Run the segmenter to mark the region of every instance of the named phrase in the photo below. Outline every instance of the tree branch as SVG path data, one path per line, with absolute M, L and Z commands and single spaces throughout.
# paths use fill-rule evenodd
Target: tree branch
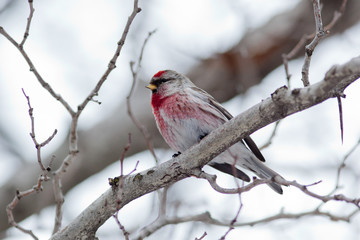
M 94 238 L 98 228 L 120 208 L 121 208 L 131 201 L 141 196 L 154 191 L 188 177 L 193 175 L 195 170 L 199 169 L 223 151 L 233 144 L 257 130 L 271 123 L 303 110 L 309 108 L 326 100 L 335 97 L 336 93 L 343 92 L 345 88 L 360 77 L 360 57 L 357 57 L 342 65 L 333 66 L 326 74 L 324 80 L 318 83 L 308 87 L 290 90 L 285 87 L 279 88 L 269 97 L 231 120 L 212 132 L 199 143 L 177 157 L 152 168 L 133 175 L 128 176 L 124 179 L 121 198 L 121 203 L 118 202 L 117 188 L 112 188 L 108 190 L 97 199 L 65 228 L 54 235 L 51 239 L 74 239 L 83 236 Z M 339 200 L 346 199 L 341 196 Z
M 219 220 L 212 217 L 209 212 L 206 212 L 198 214 L 178 217 L 167 217 L 162 219 L 155 224 L 145 228 L 140 232 L 131 237 L 132 239 L 141 240 L 148 236 L 152 234 L 161 228 L 167 225 L 184 223 L 189 222 L 200 222 L 220 226 L 228 227 L 229 223 L 226 221 Z M 298 213 L 286 213 L 282 211 L 275 215 L 260 219 L 252 221 L 236 223 L 233 224 L 234 227 L 255 226 L 254 225 L 262 224 L 282 219 L 297 219 L 308 216 L 323 216 L 328 218 L 333 221 L 340 221 L 349 222 L 351 219 L 358 211 L 342 216 L 337 216 L 321 210 L 317 208 L 316 209 L 304 212 Z

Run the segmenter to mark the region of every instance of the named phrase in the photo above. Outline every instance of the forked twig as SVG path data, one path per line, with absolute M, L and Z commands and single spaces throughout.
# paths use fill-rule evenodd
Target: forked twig
M 289 71 L 288 65 L 288 61 L 294 58 L 302 48 L 305 44 L 308 41 L 315 38 L 317 33 L 316 31 L 315 33 L 311 34 L 304 34 L 303 36 L 295 46 L 289 53 L 285 54 L 282 55 L 284 67 L 285 69 L 286 77 L 288 84 L 289 89 L 290 87 L 290 81 L 291 75 Z M 338 11 L 335 11 L 332 19 L 329 24 L 327 24 L 324 28 L 325 33 L 330 33 L 330 31 L 335 25 L 339 20 L 344 13 L 346 8 L 347 0 L 343 0 L 341 5 Z M 316 14 L 315 11 L 314 14 Z
M 326 36 L 329 32 L 324 31 L 322 20 L 320 2 L 320 0 L 313 0 L 313 6 L 315 19 L 316 27 L 316 32 L 315 36 L 311 42 L 305 47 L 305 56 L 304 63 L 302 69 L 302 78 L 303 84 L 305 87 L 310 85 L 309 78 L 309 70 L 311 59 L 313 52 L 320 41 L 320 40 Z
M 31 130 L 30 135 L 33 142 L 37 151 L 37 157 L 38 163 L 42 171 L 44 176 L 47 176 L 48 171 L 47 170 L 42 162 L 41 155 L 41 148 L 48 144 L 55 136 L 57 133 L 57 129 L 55 129 L 51 136 L 49 136 L 46 140 L 41 143 L 38 142 L 35 135 L 35 123 L 33 113 L 33 109 L 31 106 L 30 101 L 30 97 L 26 95 L 26 94 L 23 88 L 22 90 L 23 94 L 27 100 L 27 102 L 29 109 L 28 111 L 29 113 L 31 124 Z
M 41 148 L 48 144 L 54 137 L 57 132 L 56 129 L 52 135 L 42 143 L 38 143 L 35 133 L 35 123 L 33 113 L 33 108 L 31 107 L 30 98 L 25 92 L 23 88 L 22 91 L 27 101 L 28 106 L 29 110 L 28 110 L 31 123 L 31 130 L 30 135 L 34 143 L 37 150 L 37 157 L 38 163 L 43 174 L 38 177 L 37 184 L 30 189 L 21 192 L 17 189 L 16 194 L 12 201 L 7 205 L 6 210 L 9 222 L 9 224 L 13 226 L 23 232 L 30 235 L 34 239 L 38 239 L 31 230 L 28 230 L 22 227 L 16 222 L 14 218 L 13 211 L 19 202 L 21 198 L 38 192 L 42 191 L 42 182 L 50 180 L 48 173 L 50 171 L 50 167 L 45 167 L 42 161 L 41 156 Z M 49 164 L 51 164 L 54 159 L 53 156 Z

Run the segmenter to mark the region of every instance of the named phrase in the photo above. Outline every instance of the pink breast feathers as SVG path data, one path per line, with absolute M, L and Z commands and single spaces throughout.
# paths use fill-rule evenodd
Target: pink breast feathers
M 153 109 L 157 111 L 159 108 L 168 97 L 165 97 L 161 98 L 159 94 L 155 93 L 153 93 L 152 96 L 151 100 L 151 104 L 153 108 Z

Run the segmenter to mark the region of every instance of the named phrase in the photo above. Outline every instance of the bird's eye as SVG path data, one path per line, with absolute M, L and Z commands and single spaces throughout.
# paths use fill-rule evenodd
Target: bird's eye
M 174 79 L 169 78 L 158 78 L 160 79 L 156 79 L 154 82 L 154 84 L 158 86 L 162 84 L 163 83 L 167 82 Z
M 161 78 L 156 81 L 158 85 L 159 85 L 169 80 L 167 79 Z

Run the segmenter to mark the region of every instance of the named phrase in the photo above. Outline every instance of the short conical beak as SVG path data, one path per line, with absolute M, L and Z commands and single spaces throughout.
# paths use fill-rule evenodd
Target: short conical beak
M 157 89 L 157 86 L 153 84 L 150 84 L 145 87 L 153 91 Z

